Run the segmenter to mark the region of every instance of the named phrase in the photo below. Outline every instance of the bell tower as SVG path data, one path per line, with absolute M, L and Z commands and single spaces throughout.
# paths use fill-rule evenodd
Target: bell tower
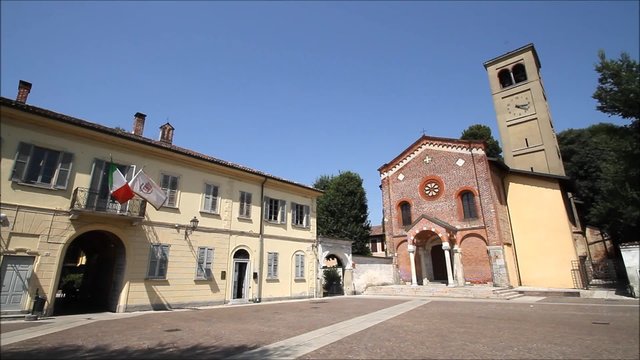
M 565 172 L 540 74 L 541 65 L 533 44 L 529 44 L 485 62 L 484 66 L 488 74 L 489 82 L 497 119 L 505 163 L 511 168 L 527 171 L 565 176 Z

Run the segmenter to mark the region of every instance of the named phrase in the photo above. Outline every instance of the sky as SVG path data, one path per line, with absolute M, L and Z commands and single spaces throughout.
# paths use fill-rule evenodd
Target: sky
M 424 135 L 457 139 L 471 124 L 489 125 L 495 138 L 500 139 L 484 62 L 533 42 L 542 66 L 540 71 L 556 132 L 604 122 L 626 125 L 629 121 L 598 112 L 593 97 L 598 77 L 594 69 L 601 48 L 609 58 L 619 58 L 622 51 L 639 60 L 639 1 L 238 1 L 1 1 L 1 96 L 15 100 L 19 79 L 33 83 L 28 104 L 107 126 L 131 130 L 135 112 L 147 114 L 144 136 L 158 140 L 161 126 L 168 121 L 175 128 L 173 144 L 309 186 L 321 176 L 351 171 L 362 176 L 372 226 L 382 223 L 382 208 L 379 169 Z

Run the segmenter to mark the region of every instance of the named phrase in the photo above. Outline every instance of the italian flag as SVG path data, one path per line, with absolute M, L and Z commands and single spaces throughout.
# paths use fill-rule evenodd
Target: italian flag
M 134 197 L 134 193 L 123 175 L 117 167 L 112 163 L 110 163 L 109 170 L 109 178 L 108 176 L 110 193 L 113 198 L 121 204 L 128 201 Z

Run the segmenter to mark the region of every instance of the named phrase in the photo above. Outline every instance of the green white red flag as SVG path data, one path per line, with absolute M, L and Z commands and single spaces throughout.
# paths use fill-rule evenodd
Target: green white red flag
M 134 197 L 134 193 L 125 178 L 116 165 L 111 162 L 109 166 L 109 188 L 111 196 L 117 201 L 121 204 L 128 201 Z

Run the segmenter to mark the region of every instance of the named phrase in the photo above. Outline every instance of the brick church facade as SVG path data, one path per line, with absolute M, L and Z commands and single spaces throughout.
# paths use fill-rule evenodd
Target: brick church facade
M 510 246 L 511 240 L 503 192 L 499 182 L 492 181 L 492 172 L 496 173 L 497 169 L 486 155 L 483 142 L 422 136 L 393 160 L 379 168 L 383 201 L 386 238 L 397 267 L 401 282 L 424 285 L 433 282 L 443 282 L 449 285 L 463 286 L 467 284 L 493 284 L 497 286 L 507 286 L 509 282 L 505 261 L 504 248 Z

